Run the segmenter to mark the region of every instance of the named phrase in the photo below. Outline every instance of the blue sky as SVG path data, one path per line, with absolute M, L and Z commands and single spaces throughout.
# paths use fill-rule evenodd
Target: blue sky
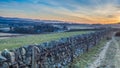
M 36 19 L 53 20 L 58 20 L 74 22 L 83 23 L 102 23 L 104 24 L 109 23 L 113 23 L 120 22 L 120 0 L 0 0 L 0 16 L 11 17 L 29 18 Z

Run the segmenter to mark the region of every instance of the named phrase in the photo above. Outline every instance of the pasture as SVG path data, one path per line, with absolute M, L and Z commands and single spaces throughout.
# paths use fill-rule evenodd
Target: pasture
M 61 38 L 68 37 L 75 35 L 84 34 L 90 32 L 88 31 L 77 31 L 75 32 L 68 32 L 56 33 L 46 34 L 34 35 L 30 35 L 18 37 L 11 38 L 3 39 L 0 40 L 0 51 L 5 49 L 9 49 L 16 48 L 21 46 L 35 44 L 39 44 L 45 42 L 56 40 Z

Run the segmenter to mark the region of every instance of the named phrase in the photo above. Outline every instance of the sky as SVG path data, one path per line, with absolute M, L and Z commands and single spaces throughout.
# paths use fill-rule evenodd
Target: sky
M 12 17 L 27 18 L 35 19 L 46 20 L 56 20 L 72 22 L 79 23 L 97 24 L 104 24 L 115 23 L 120 22 L 120 0 L 0 0 L 0 16 L 8 17 Z

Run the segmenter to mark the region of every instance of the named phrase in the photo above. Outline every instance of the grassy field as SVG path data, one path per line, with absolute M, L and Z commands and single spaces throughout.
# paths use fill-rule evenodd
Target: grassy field
M 9 49 L 10 49 L 22 46 L 32 44 L 39 44 L 45 42 L 54 40 L 62 38 L 71 36 L 85 33 L 88 33 L 88 31 L 79 31 L 77 32 L 68 32 L 58 33 L 48 34 L 34 35 L 25 36 L 21 37 L 17 37 L 5 39 L 1 39 L 0 42 L 0 51 L 6 48 Z

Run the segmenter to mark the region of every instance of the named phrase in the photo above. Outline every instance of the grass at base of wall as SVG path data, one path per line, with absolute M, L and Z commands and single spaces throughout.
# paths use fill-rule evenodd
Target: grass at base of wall
M 97 45 L 90 50 L 88 51 L 90 52 L 87 52 L 79 56 L 78 58 L 74 59 L 75 60 L 71 63 L 69 63 L 71 64 L 67 66 L 70 66 L 65 68 L 86 68 L 88 65 L 89 64 L 95 59 L 93 57 L 97 56 L 101 50 L 103 46 L 104 46 L 107 41 L 108 40 L 103 39 L 105 40 L 103 40 Z

